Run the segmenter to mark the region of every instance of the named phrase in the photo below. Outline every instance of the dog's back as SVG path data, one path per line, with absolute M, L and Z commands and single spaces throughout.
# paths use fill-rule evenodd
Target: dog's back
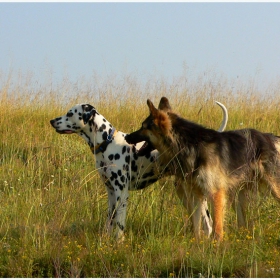
M 207 128 L 184 119 L 172 112 L 168 112 L 167 114 L 170 121 L 167 125 L 171 127 L 170 132 L 161 135 L 166 140 L 162 142 L 161 152 L 166 155 L 165 163 L 172 162 L 176 170 L 180 170 L 178 175 L 195 174 L 200 171 L 199 169 L 219 161 L 220 169 L 224 171 L 225 175 L 229 177 L 247 178 L 251 175 L 255 176 L 257 171 L 258 176 L 262 176 L 263 171 L 267 173 L 276 172 L 275 166 L 279 166 L 279 153 L 276 147 L 280 147 L 279 142 L 279 137 L 269 133 L 263 133 L 254 129 L 248 129 L 220 132 Z

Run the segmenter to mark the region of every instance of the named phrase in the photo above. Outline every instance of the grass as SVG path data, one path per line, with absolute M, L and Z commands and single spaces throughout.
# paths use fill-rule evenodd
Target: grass
M 156 105 L 162 95 L 167 96 L 175 110 L 185 117 L 215 129 L 219 127 L 222 115 L 220 109 L 214 104 L 214 100 L 222 101 L 227 107 L 230 115 L 227 129 L 249 127 L 280 134 L 279 119 L 280 89 L 272 86 L 265 92 L 258 92 L 253 85 L 231 84 L 223 78 L 207 78 L 199 77 L 193 84 L 183 77 L 169 84 L 162 80 L 151 80 L 143 86 L 134 77 L 126 77 L 120 82 L 113 79 L 103 80 L 88 84 L 82 81 L 74 85 L 67 81 L 55 87 L 48 86 L 32 87 L 33 80 L 29 77 L 27 81 L 23 80 L 12 82 L 9 78 L 2 80 L 0 112 L 0 132 L 1 136 L 0 151 L 0 277 L 207 277 L 280 277 L 280 219 L 280 207 L 270 196 L 257 198 L 248 211 L 250 220 L 254 225 L 252 231 L 237 228 L 235 214 L 231 209 L 227 215 L 225 240 L 219 244 L 212 240 L 203 239 L 198 241 L 194 239 L 186 222 L 186 213 L 175 194 L 172 178 L 164 179 L 141 191 L 131 192 L 127 218 L 126 238 L 123 244 L 116 244 L 114 240 L 106 236 L 104 227 L 107 213 L 107 196 L 94 165 L 94 160 L 86 143 L 76 135 L 69 136 L 56 134 L 49 124 L 49 120 L 64 113 L 76 103 L 88 102 L 96 107 L 118 130 L 130 132 L 138 128 L 141 122 L 147 115 L 146 99 L 150 98 Z M 66 93 L 76 92 L 70 96 Z

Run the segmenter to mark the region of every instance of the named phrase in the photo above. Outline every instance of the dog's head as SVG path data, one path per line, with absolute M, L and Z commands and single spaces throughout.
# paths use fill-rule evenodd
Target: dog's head
M 164 137 L 169 135 L 172 127 L 170 119 L 167 113 L 171 112 L 171 107 L 167 98 L 166 97 L 162 97 L 159 104 L 158 109 L 156 109 L 152 102 L 148 98 L 147 103 L 149 108 L 150 114 L 142 124 L 141 128 L 137 131 L 130 134 L 125 137 L 126 141 L 130 144 L 135 144 L 145 140 L 143 147 L 139 152 L 140 154 L 144 154 L 149 151 L 159 148 L 160 143 Z
M 83 129 L 86 125 L 91 123 L 94 117 L 97 112 L 95 108 L 92 105 L 88 104 L 77 104 L 68 111 L 66 115 L 50 120 L 51 125 L 55 128 L 57 133 L 64 134 L 68 134 L 77 133 Z

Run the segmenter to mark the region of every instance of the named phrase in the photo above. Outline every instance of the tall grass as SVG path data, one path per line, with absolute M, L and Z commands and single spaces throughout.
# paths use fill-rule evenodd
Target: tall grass
M 134 77 L 125 77 L 121 79 L 94 77 L 93 82 L 79 81 L 75 84 L 66 79 L 60 84 L 38 85 L 30 76 L 13 78 L 1 75 L 0 131 L 1 135 L 0 172 L 0 277 L 200 277 L 280 277 L 280 261 L 279 250 L 280 242 L 279 207 L 271 197 L 260 197 L 251 205 L 249 217 L 254 226 L 252 231 L 237 228 L 235 213 L 231 210 L 227 216 L 225 241 L 219 244 L 212 240 L 195 240 L 188 228 L 186 212 L 176 196 L 172 177 L 164 179 L 141 191 L 131 192 L 127 219 L 126 238 L 123 244 L 116 244 L 114 240 L 106 236 L 104 227 L 107 213 L 107 194 L 94 165 L 94 159 L 86 144 L 76 135 L 69 136 L 56 134 L 49 124 L 49 120 L 63 114 L 76 103 L 89 102 L 119 130 L 130 132 L 138 128 L 148 112 L 145 99 L 149 98 L 157 104 L 161 96 L 167 96 L 175 110 L 185 117 L 214 129 L 219 127 L 222 117 L 220 109 L 213 103 L 215 99 L 227 105 L 229 113 L 228 130 L 249 127 L 280 134 L 279 112 L 280 96 L 279 87 L 273 85 L 264 92 L 259 92 L 252 83 L 245 85 L 236 81 L 230 82 L 222 77 L 202 76 L 191 82 L 184 76 L 168 83 L 163 79 L 155 79 L 142 84 Z

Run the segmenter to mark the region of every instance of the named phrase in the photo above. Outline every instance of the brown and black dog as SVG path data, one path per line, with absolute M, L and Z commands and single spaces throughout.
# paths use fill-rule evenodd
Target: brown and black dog
M 276 200 L 280 202 L 280 138 L 270 133 L 263 133 L 254 129 L 246 129 L 222 132 L 218 132 L 189 121 L 181 117 L 172 111 L 167 98 L 162 97 L 157 110 L 151 101 L 147 100 L 150 113 L 139 130 L 126 136 L 126 142 L 135 144 L 141 141 L 145 141 L 159 151 L 162 160 L 176 177 L 182 182 L 180 186 L 185 189 L 177 190 L 177 192 L 187 193 L 193 201 L 194 211 L 193 220 L 195 235 L 199 237 L 201 204 L 205 195 L 212 203 L 214 222 L 214 229 L 215 239 L 223 240 L 223 228 L 227 197 L 228 193 L 238 193 L 238 207 L 237 212 L 239 226 L 245 226 L 246 192 L 262 184 L 271 191 Z

